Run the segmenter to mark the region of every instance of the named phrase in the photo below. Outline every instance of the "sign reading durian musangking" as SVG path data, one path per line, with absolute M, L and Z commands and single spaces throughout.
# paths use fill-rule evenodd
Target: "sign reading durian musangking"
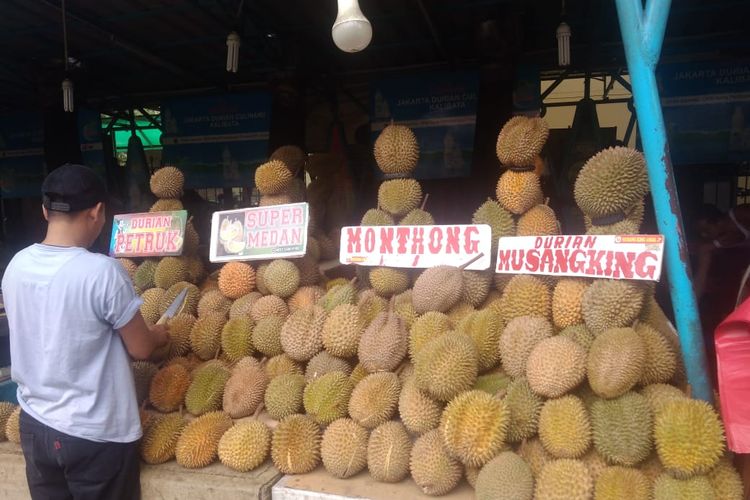
M 470 270 L 486 270 L 491 266 L 492 242 L 490 225 L 476 224 L 471 225 L 371 226 L 352 226 L 342 228 L 340 244 L 340 262 L 345 265 L 354 264 L 365 266 L 412 268 L 431 268 L 439 265 L 462 266 L 471 262 L 465 269 Z
M 305 255 L 306 251 L 309 215 L 308 203 L 289 204 L 215 212 L 212 217 L 210 251 L 210 262 L 225 262 L 235 260 L 256 260 L 301 257 Z
M 503 237 L 499 239 L 496 266 L 496 273 L 511 274 L 528 274 L 596 278 L 659 281 L 663 261 L 664 235 L 563 235 L 561 236 L 545 236 Z
M 114 215 L 113 229 L 110 246 L 110 255 L 114 257 L 149 257 L 178 256 L 182 254 L 187 218 L 187 211 L 182 210 L 178 211 Z

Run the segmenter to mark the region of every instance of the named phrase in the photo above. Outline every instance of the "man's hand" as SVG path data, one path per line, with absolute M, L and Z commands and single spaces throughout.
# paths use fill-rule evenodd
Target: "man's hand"
M 157 347 L 162 347 L 168 344 L 170 339 L 168 326 L 164 324 L 160 325 L 153 325 L 149 327 L 150 331 L 155 336 L 156 342 Z

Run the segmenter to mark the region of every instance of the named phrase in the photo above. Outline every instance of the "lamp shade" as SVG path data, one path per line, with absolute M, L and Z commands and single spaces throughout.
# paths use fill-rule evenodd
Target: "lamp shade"
M 366 48 L 369 44 L 372 38 L 372 27 L 368 19 L 365 17 L 360 8 L 357 0 L 338 0 L 338 14 L 336 19 L 332 28 L 332 37 L 335 44 L 339 49 L 345 52 L 358 52 Z

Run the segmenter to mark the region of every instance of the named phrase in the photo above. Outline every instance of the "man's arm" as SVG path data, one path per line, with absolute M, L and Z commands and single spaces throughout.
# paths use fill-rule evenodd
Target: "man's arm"
M 139 311 L 128 323 L 119 329 L 119 333 L 130 356 L 137 360 L 144 360 L 149 358 L 154 350 L 162 346 L 166 345 L 169 340 L 168 330 L 165 325 L 160 325 L 148 326 Z

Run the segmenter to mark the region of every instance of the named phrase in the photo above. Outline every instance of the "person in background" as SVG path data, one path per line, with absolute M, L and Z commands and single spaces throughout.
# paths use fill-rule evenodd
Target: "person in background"
M 147 326 L 139 310 L 141 302 L 127 274 L 116 260 L 87 251 L 101 233 L 105 220 L 106 187 L 98 176 L 86 166 L 68 164 L 53 170 L 42 184 L 42 212 L 48 224 L 45 240 L 20 251 L 9 264 L 2 281 L 2 289 L 10 330 L 11 376 L 18 385 L 18 400 L 22 409 L 20 427 L 28 484 L 33 499 L 74 498 L 101 499 L 134 499 L 140 497 L 140 480 L 138 442 L 142 434 L 130 359 L 147 359 L 156 348 L 168 343 L 168 332 L 164 326 Z

